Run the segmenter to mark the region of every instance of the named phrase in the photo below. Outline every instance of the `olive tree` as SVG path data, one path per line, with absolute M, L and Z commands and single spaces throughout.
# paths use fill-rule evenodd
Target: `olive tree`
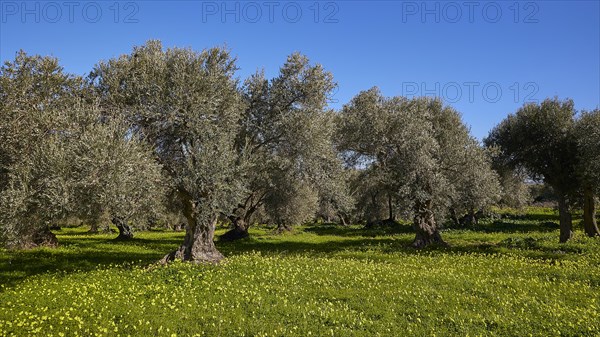
M 584 199 L 584 229 L 587 235 L 591 237 L 600 235 L 596 220 L 596 198 L 600 191 L 600 110 L 597 109 L 590 112 L 583 112 L 576 122 L 576 132 L 579 152 L 579 162 L 578 171 L 582 187 Z
M 21 50 L 12 61 L 7 61 L 0 68 L 0 195 L 2 199 L 0 224 L 5 241 L 21 246 L 29 246 L 46 243 L 55 244 L 57 240 L 48 229 L 48 222 L 58 218 L 60 212 L 31 212 L 33 208 L 42 207 L 32 200 L 54 204 L 54 210 L 64 209 L 66 204 L 66 185 L 62 176 L 58 178 L 49 174 L 62 172 L 65 158 L 61 158 L 61 131 L 70 126 L 70 111 L 86 93 L 86 86 L 81 78 L 65 73 L 56 58 L 28 55 Z M 56 161 L 50 159 L 56 156 Z
M 266 79 L 263 72 L 258 72 L 246 80 L 243 87 L 243 95 L 246 105 L 237 137 L 236 146 L 239 166 L 243 168 L 240 177 L 244 184 L 246 192 L 229 212 L 224 212 L 231 221 L 233 228 L 222 236 L 222 240 L 232 240 L 247 237 L 254 213 L 263 206 L 270 217 L 285 229 L 290 225 L 314 217 L 316 209 L 313 204 L 314 194 L 334 205 L 344 197 L 337 180 L 342 166 L 333 147 L 332 138 L 334 129 L 332 115 L 326 110 L 329 97 L 335 87 L 332 75 L 317 64 L 311 64 L 308 58 L 298 53 L 289 56 L 274 79 Z M 300 214 L 291 217 L 295 207 Z M 306 204 L 300 205 L 304 200 Z
M 460 116 L 455 110 L 442 104 L 438 99 L 422 98 L 408 99 L 401 97 L 384 98 L 376 87 L 358 94 L 343 108 L 339 133 L 343 139 L 339 145 L 349 164 L 359 163 L 366 167 L 373 167 L 379 171 L 378 175 L 388 190 L 393 192 L 411 213 L 416 236 L 412 246 L 421 247 L 434 243 L 445 244 L 441 237 L 434 215 L 442 218 L 450 206 L 458 185 L 468 180 L 462 176 L 463 168 L 472 161 L 472 153 L 467 150 L 474 142 Z
M 500 187 L 500 196 L 498 202 L 499 205 L 516 208 L 521 208 L 528 204 L 532 199 L 532 194 L 529 186 L 526 182 L 528 178 L 526 173 L 523 169 L 504 166 L 497 166 L 495 163 L 495 159 L 492 159 L 492 167 L 499 177 Z
M 165 256 L 162 262 L 175 260 L 216 262 L 224 258 L 213 243 L 215 226 L 220 212 L 231 207 L 231 203 L 237 196 L 238 185 L 236 178 L 239 174 L 236 164 L 235 140 L 238 133 L 243 107 L 237 80 L 233 77 L 236 70 L 235 61 L 226 49 L 214 48 L 197 52 L 190 49 L 173 48 L 164 50 L 159 41 L 150 41 L 143 46 L 135 47 L 131 53 L 96 65 L 91 77 L 98 90 L 104 108 L 119 112 L 131 123 L 142 138 L 150 144 L 156 157 L 169 177 L 171 183 L 182 206 L 182 211 L 187 221 L 186 233 L 183 244 L 176 250 Z
M 72 211 L 78 218 L 96 224 L 102 216 L 107 216 L 119 231 L 118 239 L 124 240 L 133 238 L 133 233 L 129 223 L 133 222 L 139 225 L 159 216 L 165 203 L 165 184 L 160 165 L 156 161 L 150 148 L 138 135 L 132 132 L 129 125 L 121 119 L 102 118 L 99 114 L 90 113 L 79 121 L 78 130 L 68 137 L 65 145 L 67 157 L 71 159 L 69 179 L 74 202 Z
M 464 150 L 465 152 L 463 156 L 466 160 L 460 167 L 455 170 L 451 170 L 448 174 L 451 178 L 455 189 L 452 198 L 450 211 L 452 219 L 456 224 L 459 214 L 466 214 L 465 219 L 466 224 L 478 224 L 477 212 L 488 206 L 495 204 L 499 201 L 501 194 L 501 189 L 497 173 L 492 169 L 491 158 L 489 154 L 473 139 L 467 141 Z
M 355 204 L 354 210 L 356 214 L 355 218 L 365 222 L 366 227 L 371 227 L 388 221 L 395 221 L 396 208 L 393 199 L 394 197 L 393 192 L 382 178 L 382 171 L 375 162 L 373 164 L 363 169 L 352 169 L 351 179 L 347 182 L 354 198 Z
M 277 225 L 277 232 L 290 231 L 292 225 L 300 224 L 313 219 L 318 208 L 318 196 L 317 191 L 313 188 L 309 182 L 293 177 L 287 176 L 288 172 L 281 171 L 273 177 L 274 184 L 272 188 L 265 199 L 265 210 L 271 222 Z
M 529 176 L 535 179 L 541 179 L 552 187 L 557 196 L 560 216 L 560 242 L 567 242 L 572 236 L 572 223 L 571 208 L 578 185 L 576 173 L 577 163 L 577 139 L 575 133 L 575 113 L 573 100 L 545 99 L 540 104 L 534 103 L 526 104 L 515 113 L 510 115 L 492 130 L 485 141 L 488 146 L 495 146 L 500 150 L 505 162 L 513 167 L 521 167 L 527 170 Z
M 161 169 L 143 143 L 135 135 L 128 133 L 127 126 L 118 121 L 104 119 L 93 106 L 82 104 L 71 108 L 70 115 L 71 127 L 64 127 L 39 140 L 24 159 L 12 165 L 8 187 L 2 195 L 2 205 L 3 223 L 11 235 L 11 244 L 24 247 L 42 244 L 56 244 L 55 238 L 48 230 L 48 224 L 73 217 L 93 223 L 106 213 L 119 230 L 119 239 L 127 239 L 133 236 L 127 221 L 141 221 L 161 209 L 163 195 Z

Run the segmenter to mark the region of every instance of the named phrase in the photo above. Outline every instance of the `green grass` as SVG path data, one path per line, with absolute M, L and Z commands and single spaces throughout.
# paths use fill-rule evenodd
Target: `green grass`
M 413 237 L 409 226 L 365 230 L 359 226 L 339 227 L 327 225 L 299 227 L 294 233 L 278 236 L 263 228 L 252 230 L 250 239 L 232 243 L 217 243 L 227 260 L 219 265 L 197 265 L 178 263 L 161 268 L 152 264 L 182 241 L 183 233 L 155 231 L 138 233 L 132 242 L 111 241 L 115 234 L 89 235 L 83 228 L 65 229 L 57 232 L 61 246 L 56 249 L 37 249 L 26 251 L 0 251 L 0 335 L 35 336 L 117 336 L 190 336 L 529 336 L 600 336 L 600 240 L 585 238 L 580 230 L 571 243 L 559 245 L 555 214 L 550 210 L 530 210 L 528 215 L 506 212 L 501 219 L 483 221 L 475 230 L 445 230 L 442 237 L 452 246 L 415 250 L 408 247 Z

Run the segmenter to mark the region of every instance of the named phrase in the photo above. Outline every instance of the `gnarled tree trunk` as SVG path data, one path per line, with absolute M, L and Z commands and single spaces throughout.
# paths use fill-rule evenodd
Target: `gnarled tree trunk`
M 243 204 L 240 204 L 233 210 L 231 215 L 227 215 L 232 224 L 233 228 L 220 236 L 220 240 L 227 241 L 233 241 L 249 237 L 249 233 L 248 231 L 251 225 L 251 220 L 252 216 L 261 205 L 267 193 L 265 192 L 254 192 L 247 197 Z
M 573 235 L 572 228 L 572 218 L 567 200 L 564 195 L 560 195 L 558 202 L 559 209 L 560 227 L 560 243 L 564 243 L 571 239 Z
M 292 230 L 292 226 L 285 224 L 278 224 L 278 226 L 276 230 L 275 229 L 276 234 L 282 234 L 286 232 L 291 232 Z
M 233 228 L 228 231 L 222 235 L 218 238 L 223 241 L 233 241 L 249 237 L 248 231 L 249 227 L 248 223 L 241 217 L 230 217 L 232 224 Z
M 341 225 L 344 226 L 348 226 L 348 223 L 347 223 L 344 215 L 340 213 L 339 212 L 338 216 L 340 220 Z
M 478 225 L 478 221 L 477 214 L 474 209 L 471 208 L 465 218 L 465 224 L 468 226 Z
M 99 223 L 98 221 L 94 221 L 90 224 L 90 228 L 88 232 L 88 233 L 95 234 L 99 233 Z
M 113 217 L 112 219 L 112 223 L 118 228 L 119 232 L 118 238 L 114 238 L 117 240 L 129 240 L 133 239 L 134 236 L 132 231 L 130 227 L 125 220 L 121 217 Z
M 416 232 L 416 236 L 412 244 L 413 247 L 417 248 L 421 248 L 431 244 L 436 244 L 447 245 L 442 239 L 433 215 L 431 208 L 432 203 L 430 200 L 425 202 L 418 202 L 415 206 L 415 214 L 413 222 L 413 227 Z
M 453 223 L 456 227 L 459 227 L 461 224 L 455 209 L 454 208 L 450 208 L 449 213 L 450 213 L 450 217 Z
M 58 241 L 56 235 L 52 233 L 48 226 L 44 226 L 44 227 L 37 230 L 32 234 L 30 240 L 25 244 L 24 244 L 22 248 L 47 247 L 54 247 L 58 246 Z
M 164 264 L 176 260 L 188 261 L 200 263 L 205 262 L 215 263 L 221 261 L 224 257 L 217 249 L 213 241 L 217 216 L 213 216 L 214 220 L 208 222 L 200 221 L 195 217 L 188 219 L 188 224 L 186 227 L 186 233 L 183 244 L 176 250 L 166 255 L 160 262 Z
M 596 211 L 595 207 L 596 205 L 595 196 L 593 192 L 590 188 L 586 188 L 584 192 L 584 212 L 583 216 L 585 233 L 590 237 L 600 236 L 600 232 L 597 225 L 596 218 Z
M 217 249 L 214 243 L 214 235 L 217 218 L 217 214 L 200 216 L 196 211 L 194 199 L 188 194 L 184 192 L 179 193 L 182 200 L 183 208 L 183 214 L 187 220 L 186 233 L 183 244 L 176 250 L 168 254 L 159 261 L 162 265 L 175 260 L 189 261 L 199 263 L 205 262 L 214 263 L 221 261 L 224 257 Z

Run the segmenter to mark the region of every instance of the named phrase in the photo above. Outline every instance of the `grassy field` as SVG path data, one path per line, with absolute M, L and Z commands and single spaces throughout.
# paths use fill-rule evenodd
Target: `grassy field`
M 195 265 L 179 263 L 161 267 L 151 264 L 177 246 L 183 238 L 183 233 L 156 231 L 138 233 L 132 242 L 113 242 L 114 234 L 89 235 L 84 227 L 57 231 L 60 248 L 23 251 L 0 251 L 0 336 L 9 336 L 291 336 L 600 336 L 600 239 L 586 239 L 580 231 L 572 242 L 559 246 L 556 214 L 550 210 L 530 210 L 529 215 L 506 214 L 500 219 L 488 219 L 472 230 L 445 230 L 443 236 L 451 246 L 415 250 L 408 247 L 413 237 L 410 226 L 368 230 L 359 227 L 305 226 L 290 234 L 275 236 L 267 229 L 252 230 L 250 239 L 233 243 L 217 243 L 228 259 L 220 265 Z

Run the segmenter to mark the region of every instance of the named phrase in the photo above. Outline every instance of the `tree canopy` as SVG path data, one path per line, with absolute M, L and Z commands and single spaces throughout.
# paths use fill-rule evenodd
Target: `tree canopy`
M 551 99 L 525 105 L 497 125 L 481 145 L 471 134 L 460 113 L 437 98 L 386 97 L 375 87 L 359 93 L 337 112 L 328 106 L 336 85 L 332 74 L 300 53 L 289 54 L 276 76 L 268 80 L 260 70 L 244 80 L 237 78 L 236 60 L 226 48 L 210 48 L 198 52 L 188 48 L 164 48 L 158 40 L 133 48 L 131 53 L 97 63 L 87 78 L 67 74 L 53 57 L 30 56 L 23 52 L 0 67 L 0 234 L 4 244 L 25 247 L 56 243 L 49 226 L 73 217 L 94 227 L 103 222 L 112 222 L 119 230 L 119 239 L 133 238 L 132 227 L 143 227 L 157 219 L 186 218 L 186 238 L 179 248 L 163 257 L 162 261 L 218 262 L 223 258 L 213 242 L 217 221 L 229 222 L 231 229 L 220 238 L 224 241 L 245 238 L 251 225 L 258 223 L 273 225 L 280 232 L 309 221 L 364 223 L 369 226 L 408 220 L 415 230 L 414 247 L 445 243 L 440 232 L 440 223 L 450 219 L 459 224 L 459 215 L 474 225 L 480 212 L 495 204 L 522 206 L 528 197 L 527 181 L 545 181 L 557 196 L 561 230 L 560 240 L 565 243 L 572 235 L 571 209 L 583 205 L 585 232 L 590 236 L 600 235 L 595 218 L 596 197 L 600 191 L 600 113 L 598 109 L 577 114 L 572 100 Z
M 434 215 L 442 217 L 458 196 L 468 207 L 477 207 L 492 200 L 493 196 L 482 195 L 487 193 L 494 194 L 497 182 L 489 163 L 484 157 L 483 151 L 469 134 L 468 128 L 464 125 L 458 113 L 450 107 L 444 106 L 438 99 L 422 98 L 408 99 L 401 97 L 384 98 L 376 87 L 360 93 L 344 106 L 339 130 L 341 151 L 345 155 L 348 165 L 366 168 L 365 174 L 371 175 L 376 182 L 402 202 L 413 217 L 413 226 L 417 234 L 413 246 L 420 247 L 433 243 L 444 243 L 439 232 Z M 480 180 L 489 180 L 494 189 L 477 189 L 476 183 Z M 483 178 L 477 170 L 485 171 Z M 473 171 L 467 168 L 475 166 Z
M 572 100 L 561 101 L 555 98 L 545 100 L 539 104 L 533 103 L 525 105 L 514 114 L 510 115 L 491 131 L 485 141 L 488 146 L 496 146 L 500 150 L 503 160 L 507 165 L 524 168 L 533 179 L 542 179 L 553 188 L 559 199 L 559 204 L 561 233 L 560 238 L 561 242 L 565 242 L 572 237 L 572 225 L 571 208 L 578 185 L 576 174 L 577 160 L 577 140 L 575 132 L 575 114 L 574 105 Z

